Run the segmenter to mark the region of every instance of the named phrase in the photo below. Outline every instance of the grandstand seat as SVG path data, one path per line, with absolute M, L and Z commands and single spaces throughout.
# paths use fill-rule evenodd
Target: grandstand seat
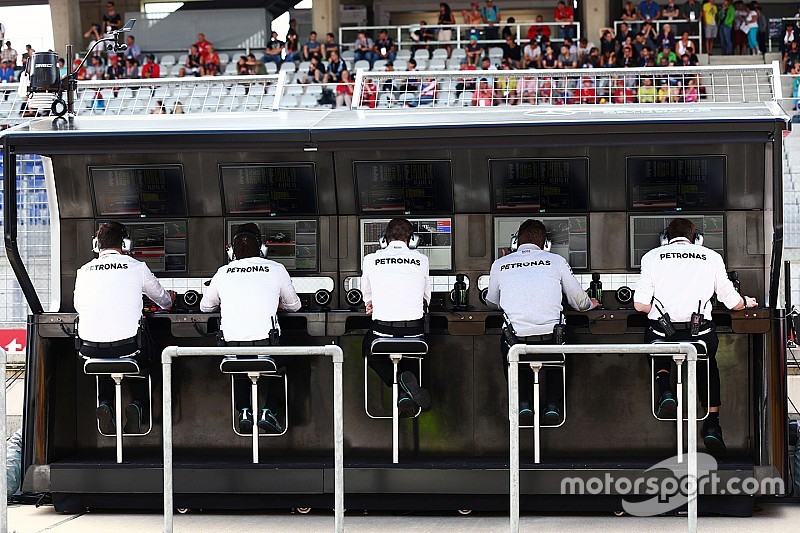
M 260 84 L 256 84 L 251 86 L 249 91 L 248 94 L 251 95 L 260 95 L 258 96 L 265 94 L 265 90 L 264 85 Z
M 223 88 L 218 86 L 214 86 L 210 87 L 207 94 L 210 96 L 221 96 L 223 93 Z
M 453 48 L 451 55 L 451 59 L 456 59 L 460 60 L 466 58 L 466 51 L 462 48 Z
M 438 49 L 434 50 L 431 57 L 434 59 L 439 59 L 446 60 L 448 57 L 447 50 L 443 48 Z
M 445 60 L 441 59 L 432 59 L 429 65 L 428 66 L 428 70 L 445 70 Z
M 225 65 L 229 63 L 230 63 L 230 58 L 229 54 L 225 53 L 219 53 L 218 55 L 220 60 L 220 64 Z
M 118 114 L 122 106 L 122 100 L 115 98 L 106 102 L 106 109 L 108 113 L 113 114 Z
M 132 88 L 125 88 L 118 92 L 118 98 L 125 99 L 131 99 L 135 98 L 135 94 Z
M 276 93 L 277 89 L 276 85 L 271 85 L 267 87 L 267 91 L 266 94 L 269 95 L 274 96 Z
M 394 70 L 397 71 L 407 71 L 408 69 L 407 62 L 405 61 L 398 61 L 394 63 Z
M 416 61 L 425 60 L 427 61 L 430 57 L 430 52 L 426 49 L 419 49 L 415 51 L 413 56 Z
M 386 66 L 387 60 L 385 60 L 379 59 L 374 62 L 372 69 L 374 71 L 384 71 Z
M 231 110 L 238 111 L 243 110 L 246 102 L 246 96 L 236 96 L 232 98 Z
M 502 60 L 503 54 L 503 49 L 500 47 L 491 47 L 488 51 L 488 56 L 493 62 Z
M 427 70 L 427 67 L 428 61 L 424 59 L 418 59 L 420 60 L 415 60 L 417 61 L 417 65 L 416 70 L 422 71 L 423 70 Z
M 354 51 L 348 50 L 341 52 L 341 59 L 349 63 L 351 63 L 356 60 L 355 59 L 355 55 Z
M 472 100 L 474 93 L 471 91 L 465 91 L 459 96 L 461 97 L 457 100 L 459 107 L 467 107 L 472 105 Z
M 298 72 L 304 73 L 308 72 L 309 66 L 310 68 L 310 62 L 308 61 L 301 61 L 298 67 Z
M 370 70 L 370 66 L 369 61 L 363 60 L 358 60 L 360 61 L 356 61 L 354 66 L 354 70 L 360 70 L 358 69 L 366 70 Z
M 320 96 L 322 93 L 322 88 L 320 85 L 316 84 L 311 84 L 307 86 L 306 85 L 305 94 L 307 95 L 311 95 Z
M 452 58 L 448 60 L 447 61 L 447 70 L 459 70 L 460 68 L 460 59 Z
M 401 105 L 407 105 L 417 100 L 418 98 L 417 93 L 412 93 L 406 92 L 401 94 L 400 94 L 397 100 Z
M 269 62 L 265 64 L 265 66 L 267 74 L 276 74 L 278 70 L 278 68 L 276 64 L 272 62 Z
M 166 98 L 169 94 L 169 89 L 166 87 L 159 87 L 154 91 L 153 98 L 158 99 L 162 99 Z
M 246 87 L 242 85 L 236 85 L 233 89 L 232 94 L 236 96 L 246 96 L 247 92 Z
M 162 68 L 166 68 L 171 67 L 176 64 L 176 59 L 174 55 L 168 54 L 163 56 L 162 56 L 159 63 Z
M 264 95 L 261 101 L 261 109 L 271 109 L 274 101 L 274 95 Z
M 299 96 L 303 94 L 304 90 L 303 86 L 295 85 L 291 86 L 286 87 L 285 95 L 290 95 Z
M 175 65 L 171 68 L 170 73 L 170 77 L 178 77 L 180 72 L 181 66 L 179 65 Z
M 296 66 L 294 62 L 288 61 L 283 63 L 282 62 L 280 69 L 281 72 L 285 72 L 294 73 L 296 70 Z
M 237 73 L 237 64 L 235 63 L 229 63 L 225 68 L 223 72 L 224 75 L 236 75 Z
M 186 61 L 188 57 L 188 54 L 181 54 L 178 59 L 177 64 L 182 66 L 185 65 Z
M 296 96 L 292 95 L 284 95 L 281 99 L 281 107 L 298 107 L 298 100 Z
M 318 106 L 317 97 L 310 94 L 306 94 L 301 97 L 299 104 L 299 107 L 304 108 L 313 108 Z
M 395 69 L 397 66 L 397 62 L 403 63 L 407 62 L 411 57 L 411 51 L 407 50 L 399 50 L 396 54 Z

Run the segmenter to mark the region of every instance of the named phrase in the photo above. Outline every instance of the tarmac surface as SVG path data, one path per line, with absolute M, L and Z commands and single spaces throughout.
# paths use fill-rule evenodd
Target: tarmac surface
M 91 512 L 80 514 L 58 514 L 51 506 L 13 505 L 9 507 L 9 532 L 24 533 L 52 532 L 57 533 L 90 533 L 94 532 L 135 533 L 162 532 L 163 515 L 151 513 L 115 513 Z M 175 515 L 173 531 L 183 533 L 205 532 L 222 533 L 265 531 L 272 533 L 319 533 L 333 530 L 333 513 L 320 510 L 307 515 L 286 513 L 227 513 L 193 512 Z M 508 531 L 508 517 L 493 513 L 475 513 L 468 516 L 452 515 L 403 515 L 380 513 L 348 512 L 344 520 L 347 533 L 421 533 L 442 532 L 487 533 Z M 608 514 L 578 515 L 553 515 L 535 514 L 521 517 L 520 531 L 541 533 L 592 532 L 636 533 L 647 531 L 662 533 L 682 532 L 688 530 L 686 517 L 659 517 L 641 518 L 628 516 L 618 517 Z M 700 517 L 698 531 L 702 532 L 739 533 L 767 532 L 771 533 L 800 532 L 800 503 L 760 504 L 752 518 Z

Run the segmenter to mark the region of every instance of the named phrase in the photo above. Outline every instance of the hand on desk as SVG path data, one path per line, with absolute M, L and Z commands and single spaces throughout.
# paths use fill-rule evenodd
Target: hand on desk
M 365 305 L 366 309 L 366 313 L 367 315 L 371 315 L 373 310 L 372 303 L 371 301 L 367 301 Z
M 756 299 L 748 296 L 744 296 L 743 299 L 745 304 L 745 308 L 753 308 L 758 306 L 758 303 Z
M 592 308 L 591 306 L 590 310 L 599 308 L 601 305 L 599 301 L 595 298 L 590 298 L 591 304 L 592 302 Z

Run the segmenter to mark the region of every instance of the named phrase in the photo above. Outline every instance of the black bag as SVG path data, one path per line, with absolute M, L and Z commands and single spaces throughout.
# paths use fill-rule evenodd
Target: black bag
M 335 105 L 335 96 L 333 91 L 329 89 L 323 89 L 322 95 L 318 101 L 318 105 Z

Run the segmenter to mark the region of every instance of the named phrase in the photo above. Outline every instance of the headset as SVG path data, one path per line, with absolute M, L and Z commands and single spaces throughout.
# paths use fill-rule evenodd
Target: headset
M 126 253 L 130 253 L 132 249 L 132 242 L 129 236 L 126 226 L 118 222 L 112 222 L 117 225 L 122 229 L 123 233 L 122 251 Z M 92 251 L 97 254 L 101 253 L 100 252 L 100 248 L 99 241 L 96 234 L 92 238 Z
M 509 249 L 510 247 L 511 252 L 516 252 L 519 246 L 517 233 L 513 233 L 511 237 L 510 244 Z M 543 250 L 549 252 L 551 249 L 552 243 L 547 236 L 545 239 Z
M 659 241 L 661 246 L 668 245 L 671 241 L 668 236 L 666 228 L 659 233 Z M 689 241 L 693 243 L 693 244 L 702 246 L 704 241 L 703 233 L 696 231 L 693 238 Z M 681 238 L 680 236 L 675 238 Z
M 409 238 L 408 247 L 409 249 L 413 250 L 417 248 L 420 242 L 420 238 L 413 230 Z M 379 240 L 379 244 L 381 249 L 385 249 L 389 246 L 389 242 L 385 231 Z
M 233 242 L 241 236 L 250 236 L 254 238 L 258 241 L 260 245 L 259 250 L 260 257 L 265 258 L 267 257 L 268 249 L 266 244 L 262 241 L 260 236 L 252 232 L 246 231 L 241 231 L 234 235 L 231 243 L 226 246 L 226 251 L 229 261 L 232 261 L 236 259 L 234 252 Z

